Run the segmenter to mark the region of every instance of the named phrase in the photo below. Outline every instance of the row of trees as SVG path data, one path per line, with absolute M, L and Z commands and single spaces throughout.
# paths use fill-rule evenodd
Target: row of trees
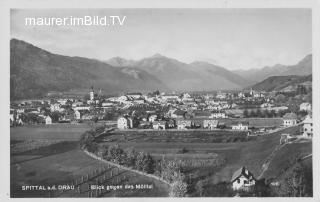
M 115 163 L 121 165 L 150 174 L 154 174 L 162 178 L 171 184 L 170 196 L 176 197 L 180 197 L 184 196 L 187 192 L 187 184 L 185 181 L 185 176 L 182 172 L 182 167 L 177 162 L 171 161 L 169 162 L 163 159 L 156 161 L 152 157 L 149 153 L 135 151 L 133 148 L 123 149 L 118 145 L 98 145 L 95 141 L 95 134 L 98 132 L 95 130 L 85 132 L 80 139 L 80 147 L 103 158 L 104 159 Z

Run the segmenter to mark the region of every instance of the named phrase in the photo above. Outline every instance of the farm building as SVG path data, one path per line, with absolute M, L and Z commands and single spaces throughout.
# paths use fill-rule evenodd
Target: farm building
M 184 129 L 192 127 L 191 126 L 191 120 L 178 119 L 177 121 L 176 119 L 177 129 Z
M 302 123 L 302 136 L 306 138 L 312 138 L 313 134 L 313 124 L 312 117 L 309 115 L 308 114 Z
M 297 138 L 289 134 L 281 134 L 280 143 L 280 145 L 293 141 L 297 139 Z
M 148 120 L 149 122 L 153 122 L 157 120 L 157 115 L 155 114 L 153 114 L 149 116 Z
M 203 127 L 205 128 L 212 129 L 217 128 L 219 122 L 217 121 L 219 120 L 207 119 L 203 121 Z
M 238 190 L 249 191 L 255 185 L 256 181 L 256 180 L 253 175 L 249 170 L 244 167 L 239 168 L 241 169 L 236 170 L 232 176 L 231 182 L 232 184 L 232 189 L 234 190 Z
M 46 116 L 45 120 L 45 124 L 48 125 L 48 124 L 52 124 L 52 118 L 50 116 Z
M 311 111 L 312 109 L 312 105 L 309 103 L 305 102 L 305 103 L 300 104 L 300 111 Z
M 283 125 L 289 127 L 289 126 L 293 126 L 297 124 L 297 115 L 294 113 L 288 113 L 284 115 L 283 118 Z
M 226 118 L 226 116 L 225 112 L 213 112 L 210 117 L 211 118 Z
M 166 121 L 154 121 L 153 124 L 153 129 L 158 130 L 162 130 L 166 129 Z
M 119 117 L 117 121 L 117 125 L 118 129 L 128 129 L 132 127 L 132 119 L 124 117 Z
M 249 122 L 245 121 L 241 122 L 236 122 L 232 123 L 231 127 L 232 127 L 233 130 L 248 130 L 249 126 Z

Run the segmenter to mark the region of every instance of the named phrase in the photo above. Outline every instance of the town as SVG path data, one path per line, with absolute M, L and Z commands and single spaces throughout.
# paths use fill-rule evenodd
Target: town
M 34 124 L 78 124 L 84 122 L 103 122 L 109 126 L 122 130 L 226 130 L 247 131 L 249 135 L 262 134 L 270 130 L 274 130 L 278 127 L 287 127 L 297 125 L 301 125 L 301 137 L 311 138 L 313 133 L 312 128 L 312 104 L 301 99 L 292 99 L 295 95 L 303 94 L 307 89 L 303 85 L 295 91 L 287 92 L 275 92 L 255 91 L 251 89 L 237 92 L 195 93 L 161 93 L 157 91 L 144 94 L 138 92 L 134 93 L 127 93 L 119 96 L 113 97 L 103 95 L 100 90 L 96 92 L 92 86 L 87 94 L 81 98 L 69 97 L 57 98 L 59 96 L 48 93 L 48 97 L 44 99 L 32 100 L 17 102 L 12 102 L 10 108 L 10 127 Z

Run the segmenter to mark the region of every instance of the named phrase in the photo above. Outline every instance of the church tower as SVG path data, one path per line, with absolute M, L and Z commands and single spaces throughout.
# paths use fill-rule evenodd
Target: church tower
M 90 100 L 93 101 L 94 99 L 94 93 L 93 86 L 91 87 L 90 96 Z

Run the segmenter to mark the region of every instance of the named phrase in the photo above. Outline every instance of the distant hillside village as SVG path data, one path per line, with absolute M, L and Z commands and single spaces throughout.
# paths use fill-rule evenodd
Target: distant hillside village
M 293 126 L 299 124 L 306 129 L 302 133 L 308 137 L 312 136 L 312 104 L 306 100 L 307 89 L 290 92 L 269 92 L 249 90 L 234 92 L 199 93 L 161 93 L 157 91 L 145 94 L 139 93 L 128 93 L 114 97 L 109 97 L 102 95 L 101 90 L 97 92 L 92 87 L 87 95 L 82 98 L 50 98 L 38 100 L 33 100 L 11 103 L 10 110 L 10 124 L 12 127 L 26 124 L 77 124 L 83 122 L 106 122 L 106 124 L 113 125 L 120 130 L 140 129 L 151 130 L 186 130 L 190 129 L 207 130 L 219 130 L 224 129 L 246 131 L 251 134 L 256 134 L 265 132 L 274 129 L 279 126 Z

